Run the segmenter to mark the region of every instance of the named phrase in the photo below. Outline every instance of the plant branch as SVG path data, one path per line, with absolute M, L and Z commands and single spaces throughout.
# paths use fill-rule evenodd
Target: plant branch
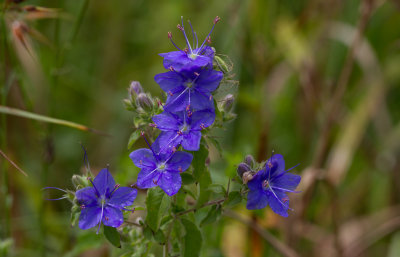
M 226 216 L 238 221 L 250 227 L 256 232 L 274 248 L 283 256 L 288 257 L 299 257 L 299 255 L 291 248 L 287 245 L 280 241 L 271 234 L 266 230 L 264 229 L 255 222 L 248 219 L 242 217 L 235 212 L 230 210 L 226 209 L 223 214 Z

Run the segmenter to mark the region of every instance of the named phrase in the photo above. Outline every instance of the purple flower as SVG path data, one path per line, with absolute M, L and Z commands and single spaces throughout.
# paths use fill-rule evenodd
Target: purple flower
M 269 204 L 272 210 L 276 213 L 284 217 L 288 216 L 287 210 L 289 209 L 289 197 L 285 194 L 289 192 L 294 193 L 299 193 L 295 190 L 301 179 L 301 176 L 286 172 L 293 168 L 285 171 L 285 163 L 282 155 L 274 154 L 266 163 L 265 169 L 261 170 L 247 183 L 250 190 L 247 197 L 247 209 L 251 210 L 256 209 L 261 209 L 265 207 Z
M 151 149 L 144 148 L 134 151 L 129 155 L 135 165 L 141 169 L 138 175 L 137 184 L 138 188 L 150 188 L 158 186 L 168 195 L 171 196 L 178 192 L 182 184 L 180 173 L 188 169 L 194 156 L 189 153 L 180 151 L 174 152 L 160 152 L 156 153 L 153 149 L 160 149 L 156 142 Z
M 196 111 L 192 112 L 187 110 L 176 113 L 164 112 L 162 114 L 156 115 L 152 118 L 155 123 L 155 126 L 162 131 L 157 139 L 159 145 L 163 146 L 164 149 L 160 150 L 164 152 L 166 148 L 172 149 L 181 144 L 185 150 L 194 151 L 198 151 L 200 146 L 201 135 L 201 130 L 212 125 L 215 119 L 215 112 L 211 110 Z
M 166 53 L 159 54 L 164 58 L 163 64 L 166 69 L 172 69 L 179 72 L 183 67 L 189 68 L 194 67 L 198 68 L 201 67 L 212 66 L 212 64 L 215 52 L 211 47 L 205 45 L 206 42 L 211 42 L 210 37 L 215 25 L 220 19 L 218 16 L 213 20 L 213 26 L 211 30 L 208 35 L 203 42 L 199 48 L 198 44 L 198 40 L 197 35 L 194 31 L 190 21 L 189 22 L 192 31 L 193 41 L 192 46 L 189 42 L 184 26 L 183 21 L 183 17 L 181 17 L 182 25 L 178 24 L 178 29 L 182 31 L 186 41 L 186 48 L 183 50 L 178 47 L 172 40 L 172 33 L 168 31 L 168 37 L 172 43 L 179 51 L 175 51 Z M 195 39 L 196 41 L 196 47 L 195 44 Z
M 160 86 L 162 90 L 168 94 L 168 98 L 164 107 L 166 111 L 176 112 L 191 108 L 195 110 L 214 109 L 214 104 L 211 93 L 219 86 L 219 84 L 223 77 L 223 72 L 207 69 L 196 69 L 183 69 L 181 72 L 171 71 L 164 73 L 158 74 L 155 76 L 155 80 Z
M 123 215 L 122 210 L 126 210 L 124 207 L 132 205 L 137 195 L 137 190 L 129 187 L 119 187 L 115 182 L 108 169 L 102 169 L 92 182 L 93 187 L 88 187 L 81 189 L 76 192 L 76 198 L 81 207 L 81 212 L 79 220 L 79 227 L 82 229 L 89 229 L 99 224 L 99 228 L 97 232 L 98 233 L 100 228 L 101 222 L 106 226 L 115 227 L 119 227 L 123 222 Z

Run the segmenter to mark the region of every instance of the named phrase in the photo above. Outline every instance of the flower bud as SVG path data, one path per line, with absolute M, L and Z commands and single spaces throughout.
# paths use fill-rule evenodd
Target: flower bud
M 246 184 L 253 179 L 253 178 L 255 174 L 255 172 L 253 171 L 248 171 L 244 173 L 242 177 L 243 183 Z
M 251 167 L 254 167 L 255 165 L 255 161 L 253 156 L 251 155 L 247 155 L 244 160 L 245 163 Z
M 214 59 L 218 68 L 224 73 L 228 73 L 230 70 L 228 66 L 224 60 L 220 57 L 216 55 L 215 54 Z
M 227 94 L 229 95 L 226 95 L 222 102 L 222 107 L 223 111 L 227 113 L 231 111 L 233 106 L 234 100 L 235 100 L 233 95 L 231 94 Z
M 137 106 L 141 108 L 146 111 L 151 111 L 153 107 L 153 103 L 149 96 L 144 93 L 139 93 L 137 97 Z
M 73 175 L 71 180 L 72 180 L 73 185 L 77 188 L 80 187 L 85 187 L 89 186 L 89 182 L 87 178 L 88 177 L 77 175 Z
M 241 177 L 242 177 L 244 173 L 250 170 L 251 170 L 250 166 L 245 163 L 240 163 L 237 168 L 237 174 Z
M 143 93 L 143 89 L 140 83 L 141 82 L 136 81 L 132 81 L 128 90 L 131 98 L 133 100 L 135 100 L 138 94 Z

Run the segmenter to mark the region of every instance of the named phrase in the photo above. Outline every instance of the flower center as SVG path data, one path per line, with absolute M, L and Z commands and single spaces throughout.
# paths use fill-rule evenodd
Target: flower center
M 192 88 L 194 84 L 191 80 L 190 82 L 186 82 L 186 84 L 185 84 L 187 88 Z
M 193 53 L 189 53 L 191 54 L 188 54 L 188 57 L 193 60 L 195 60 L 196 59 L 198 55 Z
M 270 187 L 269 181 L 268 180 L 264 180 L 262 184 L 263 189 L 266 190 Z
M 189 130 L 189 126 L 188 126 L 185 124 L 184 124 L 181 129 L 180 131 L 183 132 L 187 132 Z
M 162 163 L 157 166 L 158 170 L 164 170 L 166 167 L 167 166 L 163 163 Z

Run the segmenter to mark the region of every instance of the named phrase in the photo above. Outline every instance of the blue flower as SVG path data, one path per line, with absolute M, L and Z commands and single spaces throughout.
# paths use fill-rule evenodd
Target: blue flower
M 184 27 L 183 20 L 181 16 L 182 24 L 177 26 L 179 30 L 181 30 L 185 38 L 187 47 L 183 50 L 176 45 L 172 40 L 172 33 L 169 31 L 168 36 L 172 43 L 179 51 L 174 51 L 160 54 L 164 59 L 163 64 L 166 69 L 172 69 L 179 72 L 183 67 L 189 68 L 196 67 L 212 67 L 212 64 L 215 52 L 211 47 L 205 45 L 206 42 L 211 42 L 210 37 L 215 25 L 220 19 L 217 15 L 213 22 L 213 26 L 211 30 L 208 35 L 203 42 L 199 48 L 198 44 L 198 40 L 196 32 L 194 32 L 193 28 L 189 20 L 189 23 L 191 27 L 193 39 L 193 45 L 190 44 Z M 196 47 L 195 44 L 195 39 L 196 41 Z
M 288 216 L 287 210 L 289 209 L 289 197 L 285 194 L 289 192 L 294 193 L 298 191 L 294 191 L 302 178 L 298 175 L 286 172 L 294 168 L 285 171 L 285 163 L 282 155 L 275 154 L 267 161 L 264 169 L 259 171 L 248 183 L 248 186 L 250 190 L 247 197 L 247 209 L 251 210 L 256 209 L 261 209 L 265 207 L 269 204 L 272 210 L 276 213 L 284 217 Z
M 99 224 L 99 228 L 97 232 L 98 234 L 102 222 L 105 226 L 118 227 L 123 223 L 123 215 L 122 210 L 126 210 L 124 207 L 132 205 L 137 195 L 137 190 L 129 187 L 119 187 L 115 182 L 108 169 L 102 169 L 92 182 L 93 187 L 88 187 L 81 189 L 76 192 L 76 198 L 81 207 L 81 212 L 79 220 L 79 227 L 82 229 L 89 229 Z
M 155 77 L 155 81 L 159 84 L 162 90 L 168 94 L 168 98 L 164 107 L 166 111 L 176 112 L 191 108 L 195 110 L 214 109 L 214 104 L 211 93 L 216 90 L 223 77 L 223 72 L 207 69 L 201 69 L 197 68 L 195 69 L 183 69 L 181 72 L 171 71 L 164 73 L 157 74 Z
M 201 130 L 212 125 L 215 119 L 215 112 L 211 110 L 194 111 L 194 112 L 184 110 L 176 113 L 164 112 L 161 114 L 153 116 L 153 120 L 156 127 L 162 131 L 157 139 L 159 145 L 161 145 L 165 148 L 173 149 L 180 145 L 186 150 L 193 151 L 198 151 L 200 146 L 201 135 Z
M 171 196 L 175 194 L 179 191 L 182 182 L 180 173 L 188 169 L 192 161 L 193 157 L 190 153 L 179 151 L 175 152 L 171 151 L 161 151 L 157 153 L 153 150 L 159 150 L 160 146 L 156 143 L 149 149 L 144 148 L 131 152 L 130 157 L 135 165 L 141 169 L 138 175 L 137 184 L 138 188 L 150 188 L 158 186 L 168 195 Z

